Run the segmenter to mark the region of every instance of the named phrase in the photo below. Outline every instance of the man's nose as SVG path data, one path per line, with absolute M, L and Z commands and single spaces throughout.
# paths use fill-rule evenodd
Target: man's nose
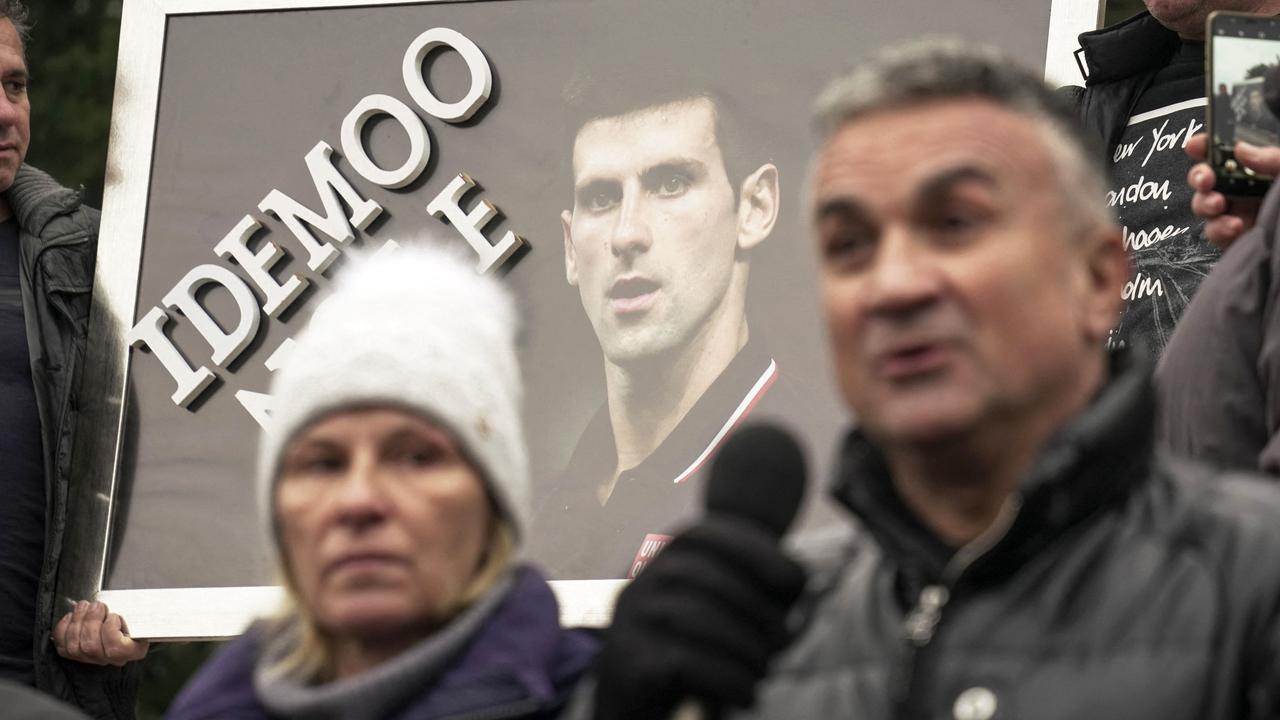
M 648 215 L 648 206 L 640 192 L 628 192 L 624 196 L 620 205 L 616 221 L 610 239 L 610 246 L 615 256 L 646 252 L 652 243 L 652 239 Z
M 890 227 L 882 235 L 869 278 L 869 303 L 873 311 L 892 314 L 909 313 L 924 307 L 937 300 L 942 284 L 938 260 L 920 240 L 914 237 L 908 228 Z
M 7 128 L 17 123 L 20 119 L 24 111 L 20 100 L 15 101 L 5 92 L 0 91 L 0 127 Z

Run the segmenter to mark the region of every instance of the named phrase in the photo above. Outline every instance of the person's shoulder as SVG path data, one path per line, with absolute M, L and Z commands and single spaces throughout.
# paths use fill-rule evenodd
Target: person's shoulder
M 65 186 L 46 172 L 28 164 L 24 164 L 19 169 L 11 186 L 5 192 L 5 196 L 24 231 L 38 236 L 61 235 L 76 233 L 95 239 L 100 222 L 100 211 L 84 204 L 81 193 Z
M 788 551 L 804 566 L 807 576 L 804 593 L 793 608 L 790 620 L 795 637 L 771 668 L 769 682 L 762 692 L 767 705 L 775 707 L 792 706 L 820 688 L 845 683 L 854 667 L 873 668 L 887 663 L 885 648 L 897 646 L 897 639 L 886 641 L 884 636 L 897 634 L 896 624 L 879 610 L 887 606 L 876 597 L 876 578 L 885 567 L 879 547 L 856 522 L 850 521 L 801 534 L 787 543 Z
M 1098 85 L 1128 80 L 1157 70 L 1168 62 L 1180 45 L 1177 33 L 1168 29 L 1148 12 L 1144 11 L 1112 25 L 1083 33 L 1078 37 L 1081 47 L 1076 60 L 1082 65 L 1082 74 L 1086 76 L 1086 86 L 1092 88 Z
M 1057 88 L 1056 92 L 1059 97 L 1074 107 L 1078 107 L 1083 101 L 1086 91 L 1085 87 L 1078 85 L 1065 85 Z
M 1157 453 L 1155 461 L 1160 474 L 1185 494 L 1188 511 L 1200 516 L 1202 520 L 1249 527 L 1269 517 L 1274 521 L 1280 511 L 1280 479 L 1245 470 L 1224 470 L 1202 462 L 1165 453 Z M 1280 538 L 1280 523 L 1273 522 L 1269 524 Z
M 881 565 L 883 558 L 879 545 L 857 521 L 850 518 L 840 522 L 834 522 L 802 532 L 787 542 L 787 548 L 804 567 L 808 576 L 805 593 L 813 603 L 820 603 L 828 596 L 859 592 L 875 569 Z
M 583 672 L 597 650 L 598 640 L 594 633 L 585 629 L 562 626 L 559 599 L 540 568 L 523 561 L 515 568 L 512 585 L 500 607 L 490 619 L 504 643 L 519 639 L 519 632 L 531 639 L 540 630 L 548 633 L 546 645 L 552 659 L 551 673 L 556 676 L 571 676 L 575 678 Z
M 1206 560 L 1229 575 L 1234 567 L 1249 576 L 1260 575 L 1254 580 L 1266 580 L 1280 589 L 1280 572 L 1254 573 L 1250 568 L 1280 566 L 1280 480 L 1252 472 L 1221 470 L 1195 461 L 1159 453 L 1155 458 L 1156 477 L 1146 494 L 1147 508 L 1153 518 L 1163 518 L 1170 541 L 1207 555 Z
M 201 667 L 176 698 L 166 715 L 167 720 L 198 720 L 233 717 L 248 720 L 268 717 L 266 710 L 259 702 L 254 691 L 253 674 L 261 651 L 262 637 L 259 628 L 254 627 L 239 637 L 228 642 Z

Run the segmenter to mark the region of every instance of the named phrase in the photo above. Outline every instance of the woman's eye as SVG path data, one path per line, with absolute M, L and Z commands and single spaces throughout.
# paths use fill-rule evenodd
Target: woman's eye
M 343 464 L 341 458 L 334 456 L 313 456 L 299 458 L 292 462 L 288 470 L 288 474 L 311 476 L 324 476 L 336 474 L 342 470 Z
M 420 468 L 433 466 L 440 461 L 442 454 L 437 448 L 416 447 L 403 449 L 393 454 L 393 459 L 405 467 Z

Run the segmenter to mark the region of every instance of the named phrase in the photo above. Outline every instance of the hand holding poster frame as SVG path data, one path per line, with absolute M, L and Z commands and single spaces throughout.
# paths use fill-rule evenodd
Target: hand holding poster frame
M 586 71 L 618 54 L 664 53 L 678 62 L 644 62 L 645 68 L 695 66 L 778 144 L 765 154 L 778 169 L 778 223 L 753 255 L 749 310 L 754 348 L 772 336 L 771 365 L 804 398 L 779 413 L 824 444 L 839 430 L 834 400 L 819 408 L 828 378 L 803 227 L 796 206 L 808 143 L 806 107 L 825 80 L 881 42 L 943 31 L 1001 44 L 1032 63 L 1097 22 L 1097 3 L 1065 3 L 1013 13 L 1003 2 L 978 2 L 956 9 L 921 0 L 916 17 L 899 2 L 813 3 L 798 15 L 772 3 L 624 4 L 534 0 L 475 2 L 239 2 L 130 0 L 126 1 L 91 335 L 94 349 L 86 362 L 67 548 L 60 572 L 59 597 L 70 600 L 96 593 L 127 619 L 135 636 L 161 638 L 218 637 L 236 633 L 254 616 L 272 610 L 277 596 L 251 492 L 256 423 L 277 349 L 313 306 L 329 271 L 339 272 L 346 247 L 418 238 L 471 245 L 482 269 L 500 266 L 526 300 L 529 329 L 527 420 L 538 478 L 560 476 L 606 396 L 601 350 L 581 288 L 564 282 L 572 222 L 575 122 L 567 89 Z M 603 623 L 619 579 L 556 582 L 568 623 Z M 442 36 L 456 49 L 473 44 L 491 72 L 487 89 L 475 55 L 425 49 Z M 1069 81 L 1070 53 L 1051 54 L 1053 76 Z M 641 72 L 634 93 L 674 80 Z M 421 102 L 423 92 L 464 108 L 460 113 Z M 752 408 L 730 402 L 732 423 Z M 476 209 L 483 200 L 501 209 L 498 214 Z M 813 456 L 826 462 L 829 443 Z

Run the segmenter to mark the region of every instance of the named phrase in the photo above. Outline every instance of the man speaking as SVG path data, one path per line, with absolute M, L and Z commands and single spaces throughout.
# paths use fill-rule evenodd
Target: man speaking
M 599 76 L 571 99 L 582 114 L 572 145 L 573 204 L 562 213 L 566 279 L 577 291 L 603 353 L 607 401 L 591 419 L 556 487 L 540 503 L 538 535 L 549 550 L 542 553 L 560 577 L 603 578 L 631 576 L 666 538 L 663 534 L 698 505 L 699 483 L 692 482 L 730 432 L 755 408 L 777 378 L 777 364 L 749 331 L 746 308 L 751 251 L 769 236 L 778 217 L 778 168 L 750 153 L 741 125 L 722 99 L 694 84 L 668 84 L 659 92 L 642 96 L 633 83 Z
M 884 56 L 835 83 L 820 100 L 821 148 L 816 160 L 809 208 L 821 262 L 820 281 L 839 388 L 861 426 L 846 436 L 833 493 L 865 527 L 809 548 L 808 581 L 798 605 L 795 563 L 758 526 L 712 514 L 673 541 L 623 593 L 597 667 L 596 717 L 661 718 L 686 699 L 712 710 L 755 705 L 744 717 L 779 718 L 1276 718 L 1280 693 L 1280 489 L 1261 480 L 1179 463 L 1153 451 L 1154 396 L 1145 360 L 1103 347 L 1118 314 L 1130 263 L 1104 201 L 1101 157 L 1062 100 L 1037 77 L 999 54 L 938 41 Z

